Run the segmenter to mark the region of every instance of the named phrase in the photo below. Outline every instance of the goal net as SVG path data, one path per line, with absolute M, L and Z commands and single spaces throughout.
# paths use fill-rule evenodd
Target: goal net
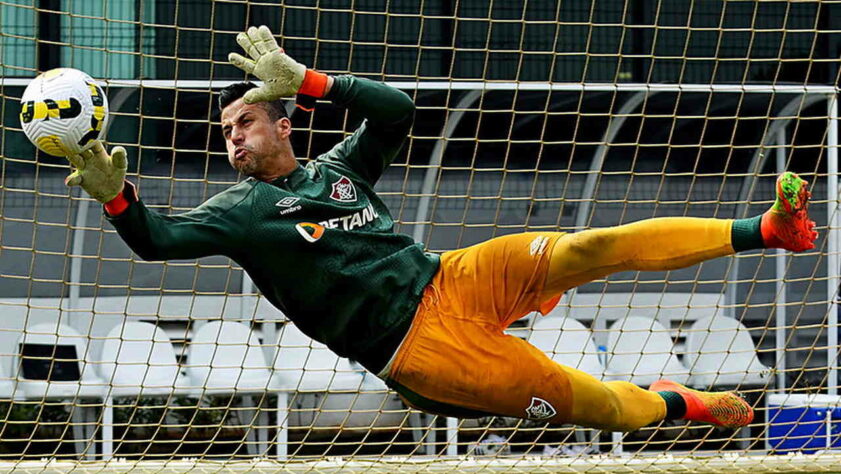
M 8 0 L 0 4 L 0 93 L 3 101 L 0 167 L 0 463 L 27 468 L 73 468 L 81 460 L 126 469 L 136 465 L 184 470 L 221 466 L 246 469 L 389 470 L 567 469 L 818 469 L 837 464 L 841 399 L 837 393 L 839 252 L 837 91 L 840 9 L 835 2 L 453 1 L 427 2 L 262 2 Z M 129 175 L 147 206 L 165 214 L 186 211 L 241 180 L 227 163 L 216 104 L 218 89 L 246 77 L 225 59 L 237 47 L 235 34 L 260 23 L 269 26 L 290 56 L 321 71 L 383 80 L 409 94 L 417 104 L 416 122 L 402 152 L 376 185 L 401 231 L 438 254 L 507 234 L 535 231 L 573 232 L 664 216 L 736 218 L 755 216 L 771 206 L 776 174 L 791 169 L 809 181 L 820 238 L 810 252 L 752 251 L 671 272 L 623 272 L 575 289 L 545 318 L 532 314 L 512 325 L 509 334 L 529 340 L 555 360 L 608 380 L 627 380 L 644 386 L 664 376 L 703 390 L 738 390 L 756 409 L 756 420 L 738 431 L 669 421 L 624 434 L 501 418 L 447 419 L 410 410 L 375 376 L 306 337 L 261 297 L 240 267 L 225 257 L 148 263 L 129 251 L 88 195 L 64 186 L 68 162 L 40 153 L 24 138 L 18 119 L 22 90 L 37 73 L 56 67 L 75 67 L 103 82 L 113 115 L 107 142 L 128 149 Z M 307 110 L 290 105 L 293 149 L 303 163 L 325 152 L 359 126 L 361 118 L 321 100 Z

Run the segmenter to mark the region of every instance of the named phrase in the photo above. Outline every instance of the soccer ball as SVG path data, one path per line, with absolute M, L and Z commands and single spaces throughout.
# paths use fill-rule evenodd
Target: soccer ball
M 102 90 L 90 76 L 79 70 L 68 68 L 59 68 L 47 71 L 36 77 L 26 88 L 21 99 L 22 106 L 20 116 L 23 131 L 30 141 L 41 150 L 53 156 L 66 156 L 78 154 L 92 146 L 95 140 L 103 138 L 108 127 L 108 101 Z

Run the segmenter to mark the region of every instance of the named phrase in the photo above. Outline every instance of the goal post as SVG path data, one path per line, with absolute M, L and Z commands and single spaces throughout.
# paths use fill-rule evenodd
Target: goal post
M 838 86 L 839 4 L 832 2 L 478 2 L 245 2 L 129 1 L 12 0 L 0 4 L 0 92 L 3 129 L 0 145 L 0 365 L 0 467 L 67 470 L 87 465 L 110 469 L 359 470 L 720 470 L 824 469 L 838 464 L 838 291 L 841 280 L 838 163 Z M 267 24 L 290 55 L 329 74 L 353 74 L 384 82 L 407 93 L 417 106 L 415 123 L 403 149 L 375 187 L 395 217 L 396 229 L 437 254 L 508 234 L 530 231 L 574 232 L 664 216 L 740 218 L 760 214 L 773 202 L 775 175 L 789 169 L 809 180 L 820 239 L 810 252 L 753 251 L 670 272 L 623 272 L 570 291 L 547 317 L 530 314 L 510 327 L 509 334 L 528 340 L 558 361 L 602 377 L 644 383 L 651 376 L 685 376 L 696 389 L 738 389 L 757 410 L 751 427 L 738 431 L 667 421 L 626 435 L 498 418 L 451 420 L 410 411 L 394 393 L 354 361 L 335 357 L 322 345 L 305 337 L 261 296 L 240 266 L 223 256 L 189 261 L 145 262 L 128 250 L 88 196 L 62 185 L 68 162 L 35 152 L 17 122 L 21 92 L 38 72 L 57 66 L 82 68 L 104 84 L 113 116 L 108 140 L 129 150 L 129 175 L 147 206 L 163 214 L 187 211 L 242 179 L 227 164 L 216 107 L 219 89 L 246 77 L 225 61 L 240 30 Z M 302 163 L 326 151 L 357 128 L 362 118 L 321 100 L 311 112 L 291 107 L 293 148 Z

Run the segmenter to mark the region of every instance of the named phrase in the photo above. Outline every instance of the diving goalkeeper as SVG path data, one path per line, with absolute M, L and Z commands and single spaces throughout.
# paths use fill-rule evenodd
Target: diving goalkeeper
M 760 248 L 811 249 L 817 234 L 807 214 L 807 183 L 791 172 L 777 178 L 777 201 L 768 212 L 750 219 L 660 218 L 576 233 L 532 232 L 499 237 L 477 245 L 436 256 L 407 236 L 393 233 L 393 218 L 372 188 L 400 150 L 413 123 L 414 104 L 406 94 L 381 83 L 348 75 L 332 77 L 304 67 L 281 50 L 266 26 L 240 33 L 237 40 L 248 55 L 230 54 L 229 62 L 263 81 L 261 86 L 242 82 L 224 88 L 219 95 L 222 127 L 230 166 L 248 178 L 186 213 L 168 216 L 148 210 L 125 177 L 126 151 L 116 146 L 109 155 L 101 144 L 70 161 L 75 168 L 66 184 L 79 185 L 104 205 L 106 216 L 132 250 L 144 260 L 192 259 L 212 255 L 226 255 L 244 268 L 264 296 L 310 337 L 323 343 L 340 356 L 357 360 L 401 395 L 409 405 L 428 412 L 459 417 L 498 415 L 627 432 L 663 419 L 686 419 L 739 428 L 752 422 L 753 408 L 733 392 L 699 392 L 663 379 L 646 390 L 624 381 L 603 382 L 578 370 L 555 363 L 536 347 L 503 331 L 513 322 L 532 311 L 548 312 L 566 290 L 620 270 L 660 271 L 680 268 L 741 251 Z M 298 94 L 326 99 L 366 118 L 356 131 L 327 152 L 301 167 L 290 144 L 291 124 L 280 99 Z

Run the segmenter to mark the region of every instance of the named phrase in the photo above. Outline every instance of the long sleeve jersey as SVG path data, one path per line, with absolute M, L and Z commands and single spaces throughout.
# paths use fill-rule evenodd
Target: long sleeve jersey
M 241 265 L 265 297 L 297 325 L 305 334 L 323 343 L 339 355 L 357 360 L 374 373 L 381 371 L 406 334 L 423 291 L 438 268 L 439 259 L 409 237 L 393 232 L 394 222 L 386 207 L 372 187 L 399 151 L 413 122 L 414 105 L 408 95 L 384 84 L 350 76 L 335 77 L 328 99 L 366 118 L 359 128 L 331 150 L 288 175 L 269 183 L 250 178 L 218 194 L 191 211 L 171 216 L 151 211 L 135 197 L 123 214 L 107 217 L 130 248 L 144 260 L 192 259 L 212 255 L 225 255 Z

